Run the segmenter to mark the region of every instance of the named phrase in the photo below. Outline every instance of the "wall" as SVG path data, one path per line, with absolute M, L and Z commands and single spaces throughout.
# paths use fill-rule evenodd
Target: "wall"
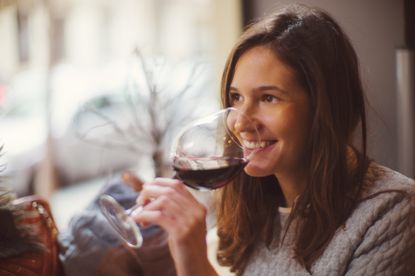
M 396 58 L 395 50 L 404 45 L 404 25 L 403 0 L 350 0 L 346 1 L 332 0 L 302 0 L 301 3 L 322 8 L 328 11 L 339 23 L 350 37 L 360 59 L 363 83 L 366 89 L 368 101 L 368 113 L 369 127 L 368 131 L 369 151 L 370 156 L 382 164 L 398 170 L 397 141 L 397 107 L 396 90 Z M 276 6 L 295 2 L 287 0 L 274 1 L 270 0 L 255 0 L 253 14 L 261 17 Z

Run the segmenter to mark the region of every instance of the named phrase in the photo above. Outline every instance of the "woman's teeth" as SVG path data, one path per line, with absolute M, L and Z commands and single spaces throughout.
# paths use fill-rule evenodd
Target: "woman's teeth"
M 277 141 L 263 141 L 259 142 L 255 141 L 250 141 L 244 140 L 243 143 L 244 147 L 248 149 L 253 149 L 264 148 L 276 142 Z

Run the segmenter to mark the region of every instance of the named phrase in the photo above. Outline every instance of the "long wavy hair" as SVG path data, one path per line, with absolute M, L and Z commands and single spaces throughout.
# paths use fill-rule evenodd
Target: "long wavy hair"
M 357 56 L 348 38 L 334 19 L 322 10 L 299 5 L 291 5 L 251 25 L 242 35 L 229 55 L 222 78 L 221 94 L 223 106 L 230 106 L 229 90 L 239 58 L 248 50 L 257 46 L 268 45 L 284 63 L 293 69 L 299 82 L 307 92 L 311 101 L 311 123 L 307 156 L 307 183 L 304 191 L 297 200 L 288 220 L 288 225 L 292 226 L 295 220 L 295 259 L 309 271 L 313 263 L 322 254 L 338 228 L 344 224 L 355 208 L 369 162 L 366 153 L 366 123 L 364 94 L 361 81 Z M 220 191 L 219 202 L 217 210 L 219 243 L 218 260 L 222 265 L 231 266 L 231 270 L 239 274 L 243 272 L 256 244 L 263 241 L 269 246 L 274 239 L 278 226 L 275 222 L 278 217 L 278 204 L 283 202 L 283 196 L 277 178 L 273 176 L 257 178 L 242 173 L 239 177 Z M 359 127 L 361 131 L 359 137 L 361 144 L 357 147 L 353 146 L 354 134 Z M 348 157 L 351 151 L 354 161 L 353 169 L 349 167 Z

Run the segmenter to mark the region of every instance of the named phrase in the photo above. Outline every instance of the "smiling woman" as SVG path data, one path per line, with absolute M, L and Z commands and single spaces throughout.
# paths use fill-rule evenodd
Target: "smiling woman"
M 366 124 L 364 94 L 360 79 L 357 56 L 347 37 L 335 21 L 323 10 L 295 5 L 280 10 L 252 25 L 246 30 L 231 52 L 222 78 L 222 101 L 224 106 L 232 106 L 242 109 L 255 121 L 265 144 L 246 167 L 244 173 L 230 185 L 223 188 L 220 195 L 218 215 L 218 228 L 219 242 L 218 261 L 239 274 L 262 275 L 309 273 L 320 275 L 337 275 L 366 273 L 373 274 L 413 274 L 414 268 L 409 260 L 415 256 L 415 241 L 409 238 L 415 231 L 414 181 L 375 163 L 366 154 Z M 361 128 L 361 146 L 352 144 L 357 127 Z M 387 225 L 398 225 L 403 219 L 409 223 L 398 230 Z M 395 241 L 389 243 L 382 240 L 385 235 Z M 249 137 L 248 127 L 245 136 Z
M 299 5 L 292 5 L 277 11 L 250 26 L 243 34 L 230 53 L 223 75 L 221 95 L 223 107 L 233 107 L 247 113 L 249 120 L 238 121 L 239 136 L 244 146 L 244 157 L 250 153 L 250 161 L 236 178 L 218 191 L 217 220 L 218 247 L 217 260 L 239 275 L 411 275 L 415 274 L 415 198 L 415 181 L 373 161 L 366 154 L 366 120 L 364 96 L 356 54 L 347 36 L 332 17 L 320 9 Z M 134 218 L 139 224 L 159 224 L 168 234 L 168 243 L 179 275 L 216 275 L 206 255 L 206 210 L 186 189 L 180 180 L 159 178 L 144 184 L 137 203 L 151 202 Z M 356 131 L 360 129 L 361 144 L 354 143 Z M 255 129 L 259 131 L 260 142 L 254 138 Z

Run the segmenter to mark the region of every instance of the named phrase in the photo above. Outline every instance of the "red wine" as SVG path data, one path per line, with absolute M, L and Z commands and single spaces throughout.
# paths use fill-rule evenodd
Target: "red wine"
M 183 160 L 176 161 L 173 167 L 176 172 L 175 178 L 182 180 L 189 187 L 199 190 L 210 190 L 222 187 L 232 180 L 245 166 L 247 164 L 247 160 L 242 158 L 209 158 L 209 159 Z M 186 164 L 186 166 L 178 165 L 179 163 Z M 193 164 L 195 168 L 189 165 Z

